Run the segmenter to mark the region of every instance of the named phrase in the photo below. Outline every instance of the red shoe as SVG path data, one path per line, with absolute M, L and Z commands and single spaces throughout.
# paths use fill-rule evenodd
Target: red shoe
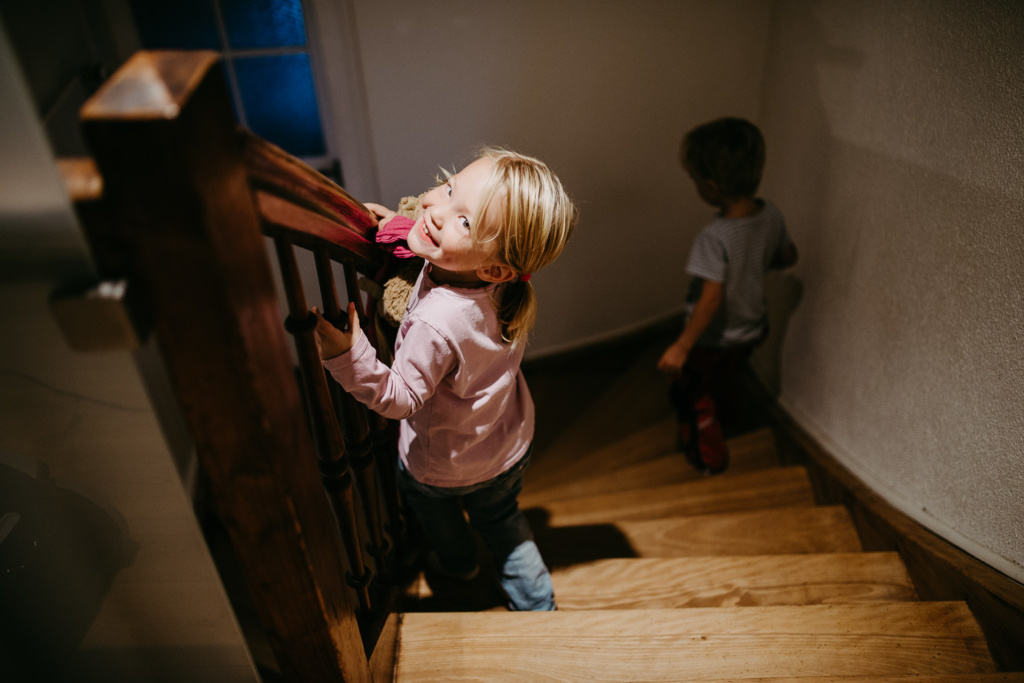
M 715 420 L 700 421 L 697 443 L 692 443 L 690 437 L 691 431 L 690 424 L 677 424 L 677 448 L 694 468 L 705 475 L 712 475 L 720 473 L 728 469 L 729 457 L 720 426 Z
M 700 468 L 705 474 L 717 474 L 726 470 L 729 463 L 729 456 L 720 424 L 712 417 L 706 417 L 698 421 L 698 429 L 697 450 L 699 452 Z

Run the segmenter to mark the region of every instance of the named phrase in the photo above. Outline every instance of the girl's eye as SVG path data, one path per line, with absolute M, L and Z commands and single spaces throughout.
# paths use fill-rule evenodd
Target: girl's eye
M 463 228 L 467 230 L 471 229 L 470 228 L 470 224 L 469 220 L 465 217 L 460 217 L 460 221 Z
M 452 193 L 452 187 L 449 181 L 444 184 L 445 191 L 448 197 L 450 197 Z

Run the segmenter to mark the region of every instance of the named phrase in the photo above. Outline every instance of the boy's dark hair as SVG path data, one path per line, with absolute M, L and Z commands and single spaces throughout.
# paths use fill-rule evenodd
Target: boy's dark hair
M 687 172 L 696 179 L 714 181 L 725 195 L 735 197 L 753 196 L 758 189 L 765 160 L 765 144 L 761 132 L 755 125 L 743 119 L 727 117 L 708 122 L 693 129 L 683 139 L 680 150 L 680 159 Z

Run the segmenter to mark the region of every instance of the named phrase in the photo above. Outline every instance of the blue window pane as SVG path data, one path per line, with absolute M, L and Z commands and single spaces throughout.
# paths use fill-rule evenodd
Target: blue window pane
M 131 4 L 143 47 L 149 49 L 214 49 L 218 51 L 221 47 L 214 12 L 210 0 L 132 0 Z
M 308 55 L 304 54 L 240 58 L 234 61 L 235 70 L 248 125 L 255 133 L 297 156 L 317 156 L 326 152 Z
M 306 40 L 303 14 L 300 0 L 221 0 L 221 9 L 229 46 L 233 49 L 243 49 L 292 46 L 305 46 Z

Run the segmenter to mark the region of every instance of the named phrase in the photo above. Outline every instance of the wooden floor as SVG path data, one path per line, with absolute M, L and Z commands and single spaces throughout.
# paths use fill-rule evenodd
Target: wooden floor
M 1023 673 L 998 673 L 979 625 L 963 602 L 921 602 L 906 569 L 896 552 L 864 552 L 849 513 L 841 506 L 817 504 L 805 469 L 780 465 L 771 429 L 749 402 L 739 400 L 725 416 L 732 464 L 726 473 L 708 478 L 693 471 L 675 448 L 674 424 L 666 400 L 667 383 L 655 370 L 655 361 L 674 331 L 621 348 L 597 349 L 573 362 L 540 362 L 524 367 L 539 411 L 534 457 L 520 501 L 551 572 L 560 611 L 549 613 L 508 613 L 493 568 L 483 551 L 484 571 L 471 582 L 457 582 L 422 573 L 411 586 L 400 629 L 396 681 L 674 680 L 871 681 L 1024 681 Z

